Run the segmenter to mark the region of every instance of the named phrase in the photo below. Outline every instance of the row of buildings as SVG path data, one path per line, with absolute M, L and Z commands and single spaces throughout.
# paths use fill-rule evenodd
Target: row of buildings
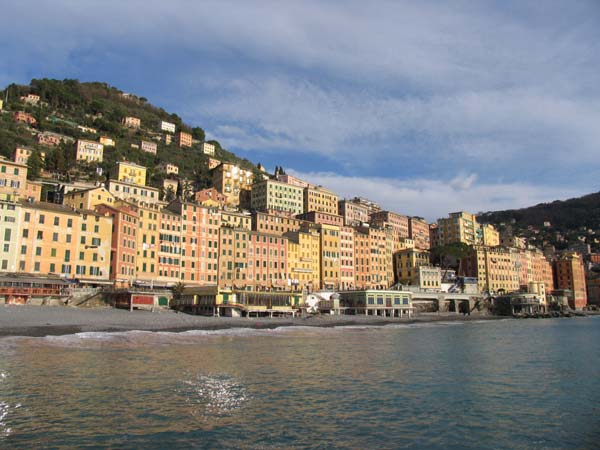
M 146 185 L 146 168 L 126 161 L 117 163 L 116 177 L 99 186 L 67 186 L 53 203 L 41 202 L 41 184 L 27 180 L 27 167 L 23 162 L 0 160 L 0 198 L 2 215 L 0 234 L 4 239 L 0 255 L 0 271 L 41 275 L 52 274 L 90 284 L 170 286 L 180 282 L 190 285 L 214 285 L 236 289 L 281 290 L 317 290 L 386 289 L 396 284 L 415 285 L 424 290 L 439 291 L 446 270 L 433 262 L 429 249 L 459 243 L 466 244 L 470 250 L 456 261 L 459 275 L 476 278 L 480 293 L 527 291 L 543 295 L 552 289 L 569 289 L 572 293 L 574 308 L 586 305 L 585 276 L 579 270 L 581 258 L 577 253 L 565 254 L 551 262 L 540 250 L 515 242 L 509 245 L 492 225 L 479 224 L 474 215 L 463 212 L 453 213 L 431 225 L 423 219 L 383 210 L 376 203 L 363 198 L 341 199 L 332 191 L 285 174 L 273 178 L 264 174 L 257 180 L 253 171 L 210 158 L 207 163 L 212 172 L 213 187 L 168 202 L 162 201 L 161 190 Z

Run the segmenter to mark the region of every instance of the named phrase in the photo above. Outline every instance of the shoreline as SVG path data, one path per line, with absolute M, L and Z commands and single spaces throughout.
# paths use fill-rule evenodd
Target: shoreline
M 452 313 L 422 313 L 408 319 L 404 319 L 369 316 L 331 316 L 327 315 L 290 318 L 240 318 L 197 316 L 169 311 L 150 312 L 146 311 L 130 311 L 110 308 L 80 309 L 60 307 L 2 305 L 0 309 L 0 338 L 13 336 L 36 337 L 68 335 L 86 332 L 116 332 L 133 331 L 170 332 L 175 333 L 196 330 L 216 331 L 236 328 L 265 329 L 300 326 L 321 328 L 351 326 L 383 326 L 393 324 L 410 324 L 460 321 L 460 322 L 513 319 L 505 316 L 478 315 L 465 316 Z

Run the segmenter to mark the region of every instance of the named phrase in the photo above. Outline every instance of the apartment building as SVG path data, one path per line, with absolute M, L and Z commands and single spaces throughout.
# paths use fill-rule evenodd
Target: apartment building
M 345 200 L 338 200 L 338 209 L 339 213 L 343 218 L 345 226 L 361 226 L 361 225 L 369 222 L 369 209 L 367 205 L 353 200 Z
M 450 213 L 448 218 L 442 218 L 437 220 L 437 245 L 446 245 L 456 243 L 464 243 L 470 245 L 475 245 L 481 243 L 480 232 L 480 228 L 475 215 L 465 212 Z
M 296 215 L 303 213 L 303 188 L 271 179 L 258 182 L 252 185 L 251 204 L 252 209 L 259 211 L 267 212 L 276 211 Z
M 122 119 L 122 123 L 125 127 L 135 129 L 139 129 L 141 126 L 141 121 L 138 117 L 127 116 Z
M 140 149 L 145 152 L 153 154 L 157 154 L 157 143 L 141 140 L 140 145 Z
M 27 175 L 28 169 L 26 165 L 18 162 L 11 161 L 4 157 L 0 156 L 0 199 L 8 200 L 10 199 L 14 200 L 27 197 Z
M 581 309 L 587 305 L 587 292 L 585 270 L 582 255 L 575 252 L 568 252 L 561 255 L 553 261 L 555 289 L 567 289 L 571 291 L 571 295 L 569 298 L 569 306 L 574 309 Z
M 104 204 L 96 206 L 96 211 L 100 214 L 112 217 L 112 229 L 110 259 L 110 279 L 116 287 L 127 287 L 132 285 L 136 277 L 137 251 L 137 236 L 139 215 L 137 206 L 123 201 L 119 201 L 111 206 Z
M 207 155 L 211 155 L 211 156 L 215 154 L 215 145 L 207 142 L 204 142 L 200 144 L 200 149 L 202 153 Z
M 212 171 L 212 184 L 219 193 L 225 196 L 226 204 L 232 206 L 239 206 L 240 204 L 242 195 L 251 191 L 254 178 L 252 171 L 243 169 L 236 165 L 226 163 L 222 163 Z
M 79 139 L 76 145 L 76 161 L 93 162 L 103 162 L 103 152 L 104 146 L 98 142 Z
M 111 206 L 116 200 L 113 194 L 108 191 L 104 186 L 97 186 L 92 188 L 71 191 L 64 194 L 63 201 L 64 205 L 74 208 L 84 210 L 93 210 L 97 205 L 104 204 Z
M 320 241 L 321 241 L 319 233 L 315 231 L 290 231 L 283 234 L 288 243 L 287 260 L 289 286 L 294 290 L 300 290 L 310 292 L 317 289 L 321 286 L 320 277 Z
M 303 195 L 303 209 L 304 213 L 315 212 L 323 213 L 333 215 L 338 215 L 338 203 L 339 199 L 337 195 L 331 191 L 320 186 L 309 186 L 304 188 Z
M 117 162 L 117 177 L 118 181 L 124 182 L 140 186 L 145 186 L 146 182 L 146 176 L 147 168 L 143 166 L 131 162 L 125 161 Z
M 163 131 L 169 132 L 174 134 L 176 130 L 176 127 L 174 123 L 167 122 L 165 121 L 161 121 L 160 126 L 160 130 Z
M 414 241 L 414 247 L 420 249 L 426 250 L 429 249 L 431 245 L 430 240 L 430 236 L 429 225 L 423 218 L 417 217 L 410 217 L 408 223 L 408 228 L 409 238 Z
M 396 246 L 395 250 L 397 250 L 400 239 L 409 238 L 409 220 L 408 216 L 403 215 L 388 211 L 376 211 L 371 214 L 370 219 L 370 224 L 376 227 L 383 228 L 387 226 L 391 227 L 393 234 L 393 240 Z
M 180 147 L 191 147 L 192 145 L 192 136 L 190 133 L 182 132 L 184 131 L 180 131 L 176 134 L 175 138 L 176 144 Z

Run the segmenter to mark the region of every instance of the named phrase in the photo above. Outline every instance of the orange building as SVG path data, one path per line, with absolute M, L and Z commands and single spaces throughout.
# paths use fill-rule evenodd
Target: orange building
M 18 111 L 13 114 L 13 119 L 17 122 L 21 122 L 26 123 L 30 125 L 35 125 L 38 121 L 30 114 L 22 111 Z
M 248 261 L 246 285 L 259 290 L 283 290 L 288 288 L 287 263 L 287 251 L 288 243 L 285 237 L 251 231 L 248 234 L 248 250 L 247 255 Z
M 182 132 L 184 131 L 179 131 L 176 135 L 176 142 L 179 147 L 191 147 L 192 145 L 192 136 L 190 133 Z
M 569 304 L 572 309 L 581 309 L 587 305 L 587 297 L 586 280 L 583 259 L 580 254 L 573 252 L 569 252 L 562 255 L 554 261 L 554 279 L 556 289 L 567 289 L 572 291 L 572 295 L 569 299 Z
M 388 211 L 378 211 L 371 214 L 370 219 L 371 224 L 377 227 L 384 227 L 387 225 L 391 226 L 393 233 L 393 239 L 396 246 L 397 247 L 401 238 L 409 238 L 410 235 L 409 230 L 409 220 L 408 216 L 402 215 Z M 399 248 L 393 249 L 398 250 Z
M 139 213 L 136 206 L 126 202 L 120 201 L 111 206 L 103 204 L 96 206 L 96 211 L 101 214 L 110 216 L 113 220 L 110 262 L 110 279 L 118 287 L 124 287 L 132 285 L 136 277 L 136 263 L 137 253 L 136 249 Z
M 425 250 L 430 248 L 430 234 L 429 225 L 423 218 L 417 217 L 409 217 L 409 238 L 413 240 L 415 248 L 421 249 Z

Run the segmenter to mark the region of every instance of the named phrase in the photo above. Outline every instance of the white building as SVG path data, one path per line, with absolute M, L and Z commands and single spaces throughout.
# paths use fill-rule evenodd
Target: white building
M 175 133 L 176 129 L 176 127 L 174 123 L 167 122 L 165 121 L 161 121 L 160 129 L 163 131 L 166 131 L 171 133 Z

